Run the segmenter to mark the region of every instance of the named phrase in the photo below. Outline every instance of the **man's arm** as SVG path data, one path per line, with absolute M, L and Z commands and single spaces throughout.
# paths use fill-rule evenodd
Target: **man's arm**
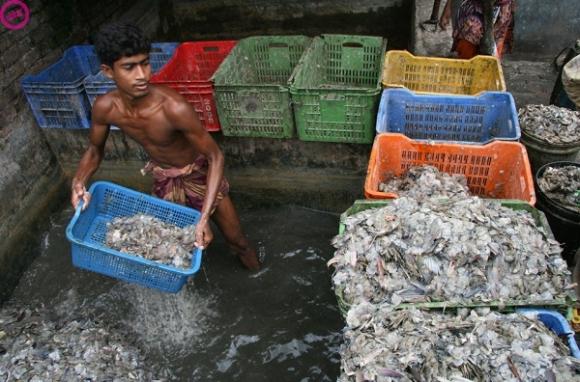
M 193 107 L 183 99 L 176 98 L 171 101 L 166 109 L 167 114 L 170 121 L 176 129 L 182 132 L 184 136 L 197 152 L 203 155 L 207 158 L 209 164 L 207 178 L 206 193 L 201 212 L 201 216 L 198 225 L 201 229 L 196 230 L 196 244 L 204 249 L 214 237 L 209 227 L 209 219 L 212 207 L 216 199 L 219 187 L 223 177 L 224 157 L 219 147 L 202 125 Z
M 446 30 L 450 22 L 452 14 L 451 9 L 451 4 L 452 0 L 447 0 L 443 9 L 439 22 L 439 26 L 440 26 L 442 30 Z
M 72 181 L 71 190 L 71 203 L 75 209 L 80 201 L 83 200 L 83 209 L 86 208 L 90 200 L 90 195 L 86 190 L 86 184 L 90 178 L 97 170 L 102 160 L 104 151 L 105 143 L 109 133 L 110 126 L 104 120 L 107 108 L 103 97 L 98 97 L 93 107 L 91 127 L 89 133 L 89 145 L 80 162 Z

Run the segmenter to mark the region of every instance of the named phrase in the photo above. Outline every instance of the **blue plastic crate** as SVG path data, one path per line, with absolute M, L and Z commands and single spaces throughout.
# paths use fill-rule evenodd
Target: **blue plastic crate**
M 167 42 L 165 43 L 154 43 L 151 45 L 150 58 L 150 63 L 152 72 L 155 73 L 159 71 L 172 57 L 179 43 L 173 42 Z
M 39 126 L 45 128 L 90 128 L 90 108 L 84 92 L 83 79 L 88 75 L 98 71 L 98 62 L 93 46 L 89 45 L 82 45 L 68 48 L 61 59 L 37 75 L 27 75 L 21 80 L 21 85 Z
M 180 227 L 198 223 L 200 215 L 198 211 L 148 195 L 108 182 L 99 181 L 93 184 L 90 188 L 92 199 L 86 210 L 82 212 L 78 207 L 66 230 L 67 239 L 71 242 L 73 266 L 92 271 L 134 283 L 168 292 L 178 292 L 186 282 L 188 278 L 199 270 L 201 263 L 202 253 L 201 249 L 195 249 L 192 254 L 192 264 L 190 269 L 185 270 L 162 264 L 136 256 L 119 252 L 106 246 L 107 223 L 116 217 L 129 216 L 141 213 L 156 217 L 162 221 Z
M 484 144 L 496 140 L 519 140 L 521 133 L 513 96 L 506 92 L 484 92 L 477 96 L 449 95 L 415 94 L 406 89 L 385 89 L 382 94 L 376 124 L 377 133 L 389 132 L 394 133 L 401 133 L 413 139 L 422 140 L 435 140 L 468 144 Z
M 92 106 L 93 106 L 97 96 L 105 94 L 110 91 L 116 88 L 115 82 L 105 76 L 101 70 L 97 73 L 92 75 L 87 76 L 84 81 L 84 87 L 87 98 L 92 110 Z M 110 125 L 111 129 L 118 130 L 118 127 L 114 125 Z
M 97 96 L 104 94 L 116 88 L 115 83 L 104 75 L 102 71 L 97 72 L 99 73 L 87 76 L 84 81 L 84 85 L 85 89 L 90 105 L 92 106 Z
M 522 308 L 516 310 L 516 312 L 532 318 L 536 318 L 539 320 L 556 334 L 560 337 L 565 337 L 571 352 L 571 355 L 575 358 L 580 359 L 580 350 L 575 340 L 575 334 L 568 322 L 561 314 L 555 311 L 543 309 Z
M 86 77 L 84 81 L 84 85 L 87 96 L 91 106 L 92 106 L 97 96 L 104 94 L 116 88 L 115 83 L 104 75 L 100 70 L 98 73 Z M 179 44 L 177 43 L 153 43 L 151 47 L 150 58 L 150 62 L 152 73 L 156 73 L 170 60 L 173 55 L 175 50 Z

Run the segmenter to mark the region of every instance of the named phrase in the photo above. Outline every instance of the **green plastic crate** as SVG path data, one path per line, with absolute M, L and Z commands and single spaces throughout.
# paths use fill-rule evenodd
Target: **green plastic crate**
M 215 99 L 223 134 L 227 136 L 236 136 L 282 138 L 288 138 L 294 136 L 294 127 L 289 90 L 289 81 L 302 55 L 310 43 L 312 38 L 304 36 L 257 36 L 240 40 L 213 75 Z
M 449 309 L 472 308 L 486 307 L 504 312 L 512 312 L 521 307 L 542 307 L 563 312 L 566 316 L 571 317 L 571 309 L 575 304 L 575 300 L 571 298 L 562 298 L 553 300 L 545 301 L 512 300 L 502 301 L 488 301 L 468 303 L 451 303 L 443 301 L 428 302 L 422 303 L 412 303 L 400 304 L 395 308 L 402 309 L 413 307 L 422 309 L 451 310 Z M 541 227 L 545 234 L 550 239 L 555 240 L 554 236 L 544 213 L 524 201 L 507 199 L 499 200 L 503 206 L 516 210 L 525 210 L 531 213 L 538 227 Z M 393 200 L 356 200 L 354 204 L 340 215 L 339 234 L 343 233 L 345 229 L 345 220 L 350 216 L 365 210 L 384 207 L 391 203 Z M 344 318 L 351 306 L 344 300 L 342 288 L 336 288 L 335 291 L 339 309 Z
M 372 143 L 378 102 L 381 89 L 381 72 L 385 56 L 386 40 L 380 37 L 345 35 L 322 35 L 314 40 L 300 62 L 292 80 L 290 91 L 294 108 L 294 114 L 298 135 L 301 140 L 352 143 Z

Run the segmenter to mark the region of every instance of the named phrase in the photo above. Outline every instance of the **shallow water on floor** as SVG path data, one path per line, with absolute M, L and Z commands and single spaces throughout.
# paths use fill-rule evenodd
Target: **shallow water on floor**
M 338 351 L 342 340 L 341 331 L 343 325 L 330 284 L 331 274 L 326 265 L 333 252 L 329 241 L 337 233 L 338 215 L 292 206 L 280 206 L 240 211 L 243 227 L 251 241 L 265 253 L 264 267 L 254 274 L 242 268 L 237 258 L 230 254 L 220 234 L 216 230 L 214 242 L 204 254 L 202 270 L 177 294 L 169 294 L 126 283 L 104 276 L 74 268 L 70 259 L 70 247 L 63 232 L 73 212 L 69 207 L 51 217 L 50 229 L 43 234 L 41 252 L 21 280 L 12 297 L 12 302 L 27 306 L 44 306 L 54 318 L 65 319 L 91 315 L 112 329 L 123 333 L 128 342 L 135 344 L 146 353 L 148 363 L 163 377 L 177 380 L 208 381 L 335 381 L 340 370 Z

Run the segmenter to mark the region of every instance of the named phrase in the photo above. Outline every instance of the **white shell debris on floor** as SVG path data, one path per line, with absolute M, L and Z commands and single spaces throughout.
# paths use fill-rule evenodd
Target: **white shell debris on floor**
M 147 369 L 143 354 L 137 349 L 126 343 L 120 336 L 89 318 L 51 320 L 40 310 L 26 309 L 14 306 L 3 306 L 0 312 L 0 381 L 13 381 L 130 381 L 155 380 Z

